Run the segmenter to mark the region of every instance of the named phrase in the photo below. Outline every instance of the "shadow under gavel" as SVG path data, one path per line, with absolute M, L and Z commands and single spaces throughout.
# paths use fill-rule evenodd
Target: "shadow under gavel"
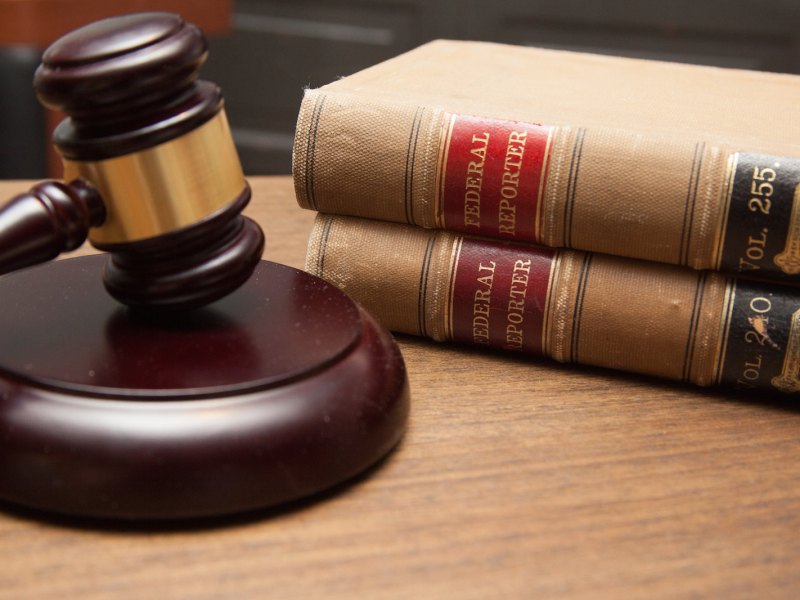
M 247 281 L 259 261 L 264 247 L 264 235 L 256 223 L 240 214 L 251 198 L 224 113 L 222 92 L 215 84 L 198 79 L 198 73 L 207 56 L 207 42 L 199 29 L 170 13 L 144 13 L 102 20 L 65 35 L 47 49 L 33 80 L 40 102 L 67 114 L 54 133 L 54 142 L 64 161 L 65 182 L 45 181 L 13 199 L 0 210 L 0 274 L 56 258 L 57 254 L 75 249 L 87 239 L 97 248 L 111 254 L 102 279 L 110 295 L 129 306 L 179 309 L 202 306 L 223 297 Z
M 0 501 L 54 513 L 104 519 L 174 520 L 252 511 L 318 493 L 361 474 L 397 446 L 408 420 L 410 391 L 401 352 L 388 331 L 332 284 L 299 270 L 260 259 L 265 239 L 257 224 L 239 214 L 251 197 L 227 126 L 219 87 L 197 79 L 208 48 L 200 31 L 174 14 L 147 13 L 102 20 L 64 36 L 47 50 L 33 82 L 41 102 L 66 113 L 53 138 L 64 160 L 65 182 L 41 182 L 0 210 L 0 273 L 47 260 L 86 241 L 110 253 L 102 278 L 111 295 L 137 310 L 127 310 L 105 294 L 100 284 L 101 256 L 79 257 L 0 278 Z M 220 298 L 212 307 L 175 314 L 177 310 L 202 306 Z

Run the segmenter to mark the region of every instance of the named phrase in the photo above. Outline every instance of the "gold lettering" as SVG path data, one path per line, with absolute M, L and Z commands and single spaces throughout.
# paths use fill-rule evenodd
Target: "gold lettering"
M 481 160 L 481 168 L 486 157 L 487 146 L 488 146 L 490 136 L 489 132 L 485 132 L 480 136 L 474 133 L 472 140 L 473 145 L 478 144 L 472 148 L 471 153 Z
M 475 298 L 475 302 L 489 302 L 491 298 L 491 280 L 489 280 L 489 289 L 485 290 L 476 290 L 474 298 Z M 485 281 L 479 279 L 480 282 L 486 284 Z
M 480 226 L 480 210 L 479 205 L 475 204 L 469 204 L 465 206 L 465 225 Z
M 520 325 L 524 320 L 522 311 L 517 310 L 508 312 L 507 321 L 512 324 L 516 325 Z
M 524 332 L 523 327 L 525 316 L 525 300 L 532 260 L 519 259 L 515 261 L 512 274 L 506 313 L 506 328 L 505 349 L 522 349 L 524 340 Z
M 512 131 L 509 135 L 504 164 L 503 174 L 501 180 L 500 194 L 502 199 L 499 204 L 498 211 L 499 233 L 513 237 L 516 232 L 516 205 L 510 201 L 517 199 L 519 180 L 527 135 L 527 131 Z
M 482 179 L 473 177 L 468 177 L 466 181 L 466 186 L 465 186 L 467 190 L 476 190 L 474 189 L 480 190 L 482 183 Z
M 514 267 L 514 271 L 523 271 L 529 274 L 531 266 L 531 258 L 526 260 L 516 260 Z
M 523 333 L 522 329 L 512 324 L 508 324 L 506 330 L 506 345 L 507 349 L 521 349 L 523 341 Z
M 478 177 L 482 176 L 484 165 L 484 161 L 479 162 L 475 161 L 472 161 L 468 163 L 467 171 L 468 175 L 475 175 Z M 471 150 L 474 154 L 475 149 Z
M 790 322 L 790 330 L 781 373 L 771 379 L 772 386 L 786 393 L 795 393 L 800 391 L 800 308 L 792 314 Z
M 490 340 L 489 337 L 489 320 L 491 296 L 494 274 L 496 266 L 496 261 L 490 261 L 487 263 L 479 262 L 478 272 L 478 276 L 476 280 L 479 285 L 475 292 L 473 300 L 473 315 L 472 322 L 473 342 L 477 344 L 488 344 Z
M 479 206 L 480 198 L 480 191 L 475 189 L 469 189 L 465 194 L 465 199 L 468 203 L 471 202 L 476 203 L 476 206 Z
M 517 186 L 519 177 L 519 171 L 511 171 L 505 170 L 502 177 L 501 182 L 503 187 L 513 186 Z
M 501 200 L 499 214 L 499 222 L 498 224 L 500 233 L 513 236 L 515 234 L 516 216 L 516 206 L 513 206 L 505 200 Z
M 512 298 L 509 300 L 508 307 L 508 311 L 524 311 L 524 300 L 516 300 Z
M 774 262 L 785 274 L 794 275 L 800 273 L 800 184 L 795 188 L 789 222 L 789 227 L 784 250 L 774 257 Z
M 473 342 L 477 344 L 489 344 L 489 322 L 486 317 L 476 316 L 473 319 Z
M 488 286 L 489 289 L 491 289 L 492 283 L 493 275 L 486 275 L 488 276 L 478 278 L 478 282 L 483 283 L 483 284 Z
M 522 284 L 523 286 L 527 286 L 528 280 L 528 275 L 523 273 L 518 273 L 516 271 L 512 277 L 512 290 L 515 284 Z
M 527 136 L 527 131 L 518 132 L 516 131 L 512 131 L 509 137 L 509 144 L 517 143 L 523 145 L 524 147 Z
M 489 297 L 479 296 L 476 292 L 473 314 L 488 316 L 490 311 Z M 491 296 L 487 294 L 487 296 Z
M 470 161 L 467 166 L 467 174 L 465 186 L 464 205 L 464 226 L 480 228 L 480 213 L 481 193 L 483 181 L 483 173 L 490 135 L 488 131 L 480 135 L 474 134 L 472 138 L 473 146 L 469 153 L 480 160 Z

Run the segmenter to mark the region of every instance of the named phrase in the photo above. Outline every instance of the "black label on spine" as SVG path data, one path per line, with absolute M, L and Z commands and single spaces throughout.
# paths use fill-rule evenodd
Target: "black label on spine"
M 791 288 L 784 288 L 740 280 L 736 284 L 728 318 L 728 333 L 720 377 L 721 383 L 741 388 L 779 391 L 796 394 L 800 393 L 800 296 Z
M 733 156 L 735 164 L 730 183 L 730 202 L 720 261 L 720 269 L 725 271 L 772 279 L 800 282 L 800 200 L 800 159 L 749 153 L 738 153 Z

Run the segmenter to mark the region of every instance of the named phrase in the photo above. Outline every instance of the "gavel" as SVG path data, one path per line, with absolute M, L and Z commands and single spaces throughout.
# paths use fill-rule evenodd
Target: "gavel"
M 335 286 L 305 272 L 260 258 L 265 240 L 257 224 L 239 214 L 251 198 L 225 117 L 220 88 L 197 77 L 208 50 L 201 31 L 172 14 L 146 13 L 105 19 L 66 35 L 47 50 L 33 80 L 40 100 L 68 115 L 53 135 L 64 162 L 65 182 L 41 182 L 0 210 L 0 273 L 47 260 L 88 240 L 111 257 L 89 256 L 47 264 L 0 278 L 0 501 L 64 514 L 103 518 L 152 519 L 194 518 L 255 510 L 316 493 L 356 476 L 391 451 L 403 434 L 409 411 L 409 386 L 401 353 L 389 332 Z
M 63 36 L 47 49 L 33 79 L 39 101 L 68 115 L 55 130 L 52 138 L 64 162 L 64 182 L 42 181 L 0 209 L 0 274 L 52 259 L 83 244 L 87 237 L 94 247 L 111 254 L 102 278 L 106 289 L 116 300 L 133 307 L 181 309 L 203 306 L 226 295 L 247 281 L 258 263 L 264 248 L 264 235 L 256 223 L 240 214 L 250 199 L 251 191 L 244 177 L 225 113 L 221 91 L 215 84 L 197 79 L 209 49 L 202 32 L 173 13 L 143 13 L 103 19 Z

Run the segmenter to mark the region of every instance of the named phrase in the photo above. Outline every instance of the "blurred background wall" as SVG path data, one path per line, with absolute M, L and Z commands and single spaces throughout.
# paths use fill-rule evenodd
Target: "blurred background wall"
M 289 174 L 291 147 L 296 115 L 304 86 L 316 87 L 436 38 L 474 39 L 741 68 L 800 73 L 800 0 L 259 0 L 184 0 L 191 19 L 226 6 L 228 22 L 217 28 L 211 36 L 211 56 L 202 76 L 223 86 L 229 116 L 246 174 Z M 3 44 L 0 55 L 17 57 L 0 63 L 0 177 L 39 177 L 47 167 L 36 126 L 28 113 L 41 112 L 34 104 L 29 81 L 40 54 L 35 46 Z M 175 9 L 176 1 L 125 0 L 139 9 Z M 22 159 L 19 146 L 34 138 L 29 158 Z M 38 2 L 42 0 L 0 0 L 0 29 L 3 3 Z M 122 10 L 122 3 L 106 0 L 107 9 Z M 84 0 L 46 0 L 51 3 L 79 2 Z

